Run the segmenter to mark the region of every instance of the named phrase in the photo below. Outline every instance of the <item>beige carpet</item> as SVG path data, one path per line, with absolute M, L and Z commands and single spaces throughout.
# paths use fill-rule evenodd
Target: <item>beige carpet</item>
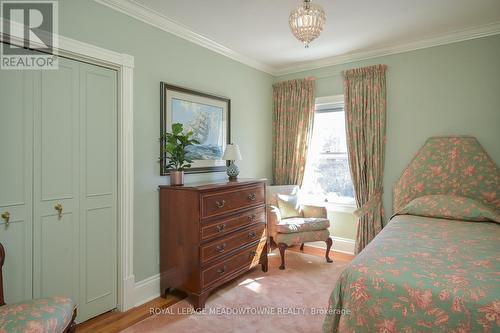
M 217 290 L 208 299 L 204 313 L 192 313 L 192 306 L 185 300 L 179 302 L 161 313 L 150 317 L 123 331 L 127 333 L 158 332 L 220 333 L 241 332 L 320 332 L 325 315 L 321 312 L 326 310 L 330 294 L 339 275 L 347 263 L 340 261 L 335 261 L 331 264 L 327 264 L 323 258 L 305 254 L 286 251 L 287 267 L 285 271 L 279 271 L 279 255 L 275 252 L 270 254 L 270 261 L 268 273 L 263 273 L 259 267 Z

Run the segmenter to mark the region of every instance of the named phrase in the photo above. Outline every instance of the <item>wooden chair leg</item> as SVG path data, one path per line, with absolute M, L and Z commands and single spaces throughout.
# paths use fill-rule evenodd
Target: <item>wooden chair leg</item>
M 300 247 L 300 251 L 303 251 L 304 247 L 304 243 L 301 243 Z
M 327 246 L 325 256 L 326 260 L 328 263 L 332 263 L 333 261 L 329 256 L 330 250 L 332 246 L 333 242 L 331 238 L 329 236 L 326 241 L 325 240 Z
M 287 244 L 283 243 L 279 243 L 278 246 L 280 252 L 281 258 L 281 265 L 279 267 L 280 270 L 284 270 L 285 268 L 285 251 L 287 248 L 288 247 Z

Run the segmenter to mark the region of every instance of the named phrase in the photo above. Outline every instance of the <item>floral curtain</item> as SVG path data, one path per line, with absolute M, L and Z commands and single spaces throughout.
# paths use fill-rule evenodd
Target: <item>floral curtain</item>
M 308 143 L 312 129 L 312 125 L 314 114 L 314 106 L 315 84 L 314 78 L 300 79 L 280 82 L 273 85 L 273 184 L 278 185 L 301 185 L 303 178 L 307 153 Z
M 356 253 L 360 252 L 376 235 L 383 227 L 384 214 L 382 200 L 386 134 L 386 81 L 385 74 L 387 66 L 383 65 L 377 65 L 368 67 L 348 70 L 344 72 L 344 92 L 349 163 L 358 208 L 354 214 L 359 218 L 356 242 Z

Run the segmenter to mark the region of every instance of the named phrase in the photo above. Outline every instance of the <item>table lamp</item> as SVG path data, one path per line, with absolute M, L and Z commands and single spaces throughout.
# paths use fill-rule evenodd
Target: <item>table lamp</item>
M 239 174 L 239 169 L 235 163 L 233 163 L 237 160 L 242 160 L 242 157 L 239 148 L 239 146 L 235 144 L 228 144 L 222 158 L 223 160 L 227 160 L 229 161 L 229 165 L 227 168 L 227 174 L 229 178 L 229 181 L 236 181 Z

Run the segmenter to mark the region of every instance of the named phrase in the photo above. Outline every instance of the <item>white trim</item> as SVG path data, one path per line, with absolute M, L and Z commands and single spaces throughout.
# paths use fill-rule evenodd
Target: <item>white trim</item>
M 354 255 L 355 249 L 355 240 L 346 238 L 338 237 L 331 237 L 333 242 L 331 251 L 349 254 Z M 323 243 L 325 242 L 318 243 L 306 243 L 307 246 L 309 246 L 322 249 L 326 249 L 326 244 Z
M 215 52 L 253 68 L 270 74 L 274 74 L 275 68 L 237 52 L 193 31 L 186 27 L 132 0 L 94 0 L 94 1 L 141 21 L 186 40 Z
M 134 289 L 135 301 L 135 306 L 139 306 L 160 296 L 160 276 L 161 275 L 157 274 L 150 277 L 135 283 Z
M 361 52 L 335 56 L 296 64 L 276 69 L 273 75 L 280 76 L 310 70 L 364 60 L 422 49 L 459 42 L 468 40 L 500 34 L 500 22 L 496 22 L 488 24 L 456 31 L 446 34 L 434 36 L 430 36 L 429 38 L 402 44 L 379 48 Z
M 59 41 L 58 45 L 54 44 L 54 52 L 60 56 L 104 66 L 118 71 L 118 133 L 119 137 L 118 142 L 118 238 L 118 299 L 117 306 L 120 311 L 126 311 L 134 306 L 134 290 L 133 257 L 133 185 L 134 181 L 133 158 L 133 76 L 134 58 L 129 55 L 119 53 L 58 35 L 53 38 Z M 23 47 L 24 39 L 11 36 L 9 43 Z M 0 42 L 5 41 L 7 36 L 0 34 Z
M 272 66 L 237 52 L 193 31 L 186 27 L 132 0 L 94 0 L 94 1 L 134 18 L 184 39 L 251 67 L 275 76 L 280 76 L 330 66 L 401 53 L 478 38 L 500 34 L 500 21 L 480 26 L 472 27 L 444 34 L 436 35 L 407 43 L 383 47 L 356 53 L 347 54 L 310 61 L 297 63 L 289 66 Z
M 344 95 L 331 95 L 333 96 L 329 96 L 317 97 L 315 100 L 315 105 L 318 106 L 329 105 L 333 104 L 337 105 L 340 104 L 344 104 Z

